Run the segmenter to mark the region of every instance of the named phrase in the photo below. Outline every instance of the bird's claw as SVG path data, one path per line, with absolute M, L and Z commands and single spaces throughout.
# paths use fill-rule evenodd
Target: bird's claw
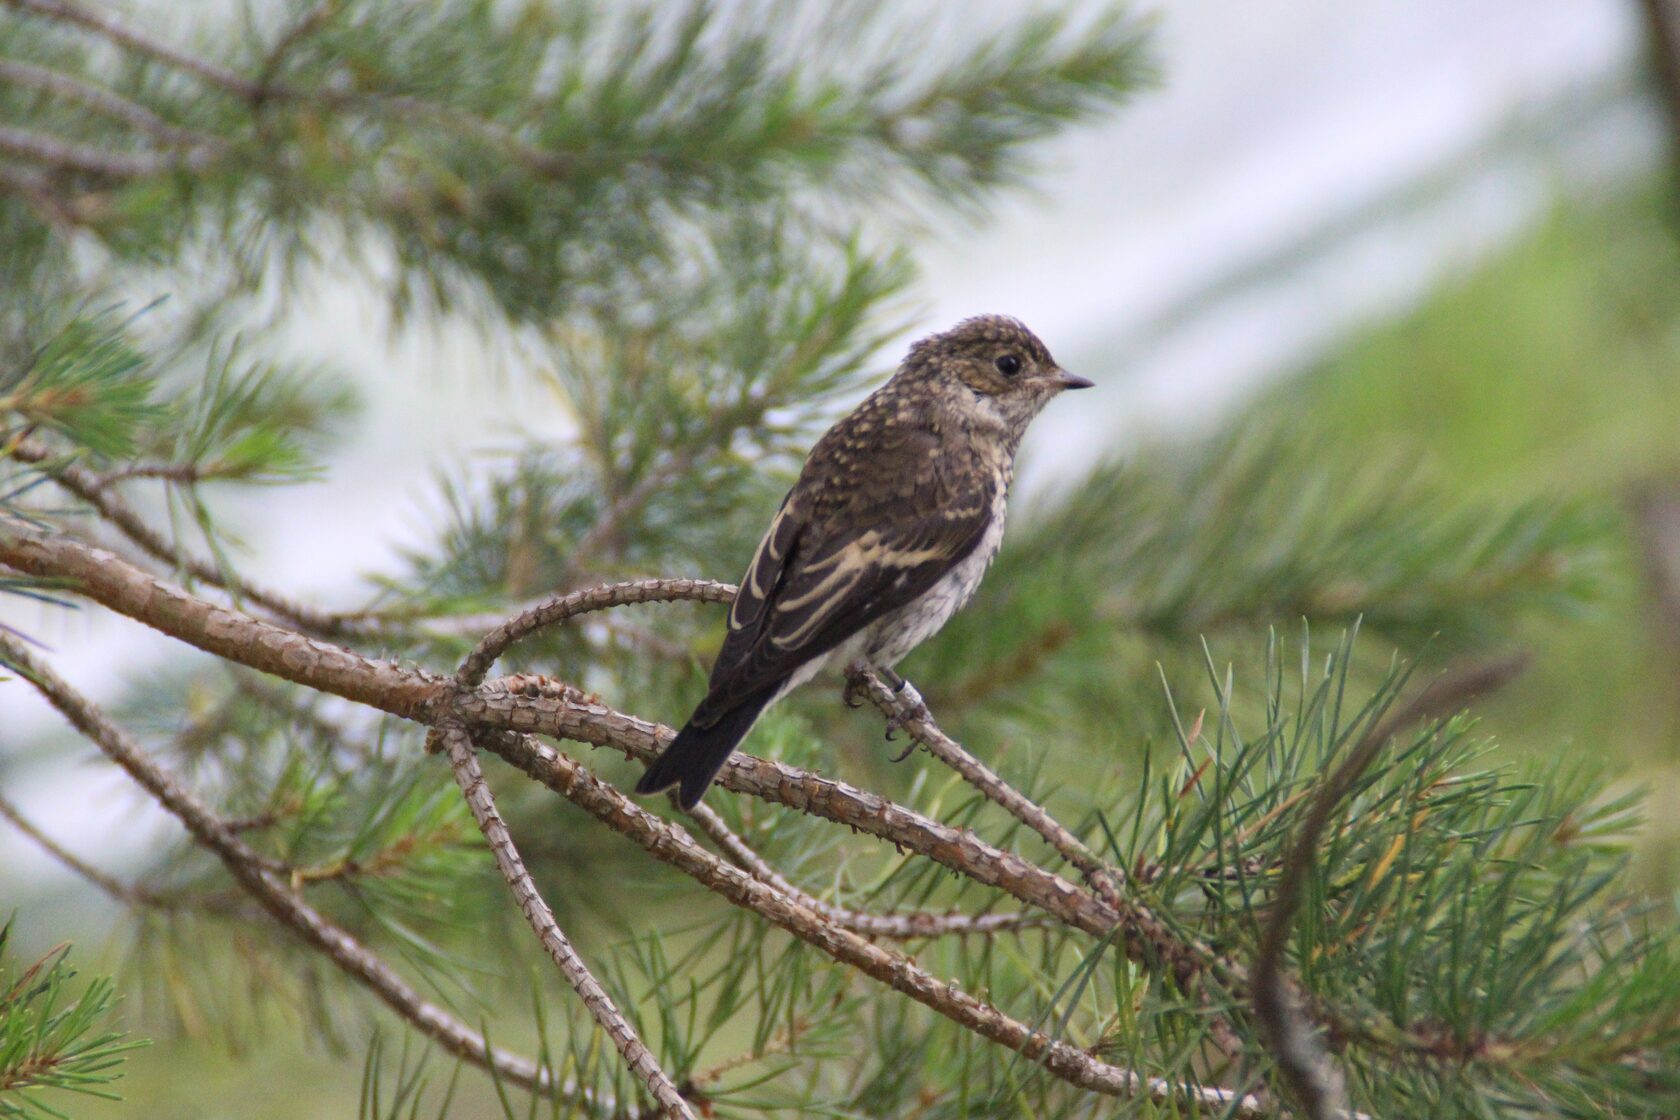
M 925 702 L 915 688 L 893 670 L 884 667 L 872 666 L 860 661 L 852 664 L 848 669 L 847 681 L 842 694 L 843 701 L 852 708 L 860 707 L 868 698 L 869 684 L 868 675 L 871 671 L 893 694 L 895 701 L 892 710 L 885 710 L 885 739 L 889 742 L 910 723 L 930 717 Z M 918 743 L 913 737 L 903 751 L 891 757 L 891 761 L 898 763 L 913 753 Z
M 903 750 L 889 757 L 889 761 L 895 763 L 901 762 L 913 754 L 919 744 L 913 736 Z M 895 733 L 902 725 L 902 720 L 896 716 L 888 717 L 887 728 L 885 737 L 888 742 L 893 740 Z

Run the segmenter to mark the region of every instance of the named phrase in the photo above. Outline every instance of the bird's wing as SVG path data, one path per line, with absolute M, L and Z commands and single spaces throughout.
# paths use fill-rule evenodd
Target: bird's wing
M 828 652 L 878 618 L 920 596 L 977 546 L 992 514 L 995 479 L 975 478 L 972 482 L 941 487 L 937 502 L 913 503 L 900 497 L 852 504 L 834 526 L 814 523 L 800 486 L 791 491 L 760 544 L 731 610 L 729 631 L 712 672 L 709 694 L 694 716 L 701 725 L 749 697 L 780 683 L 805 663 Z

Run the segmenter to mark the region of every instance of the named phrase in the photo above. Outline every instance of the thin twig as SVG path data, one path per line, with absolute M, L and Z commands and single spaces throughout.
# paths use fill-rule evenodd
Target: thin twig
M 130 905 L 146 904 L 152 899 L 149 891 L 122 883 L 107 873 L 89 864 L 64 848 L 34 825 L 4 796 L 0 794 L 0 815 L 49 855 L 117 901 Z
M 732 1072 L 781 1053 L 792 1054 L 800 1036 L 811 1028 L 813 1022 L 810 1018 L 802 1016 L 796 1018 L 785 1027 L 781 1029 L 764 1045 L 738 1054 L 705 1069 L 694 1072 L 689 1079 L 696 1086 L 714 1084 Z
M 174 171 L 203 172 L 215 158 L 214 153 L 204 149 L 194 149 L 178 154 L 151 152 L 123 152 L 71 142 L 56 136 L 0 125 L 0 152 L 61 171 L 97 176 L 108 179 L 130 179 L 151 177 Z
M 539 629 L 578 615 L 629 604 L 676 601 L 729 602 L 735 595 L 736 587 L 716 580 L 680 579 L 647 579 L 602 585 L 554 597 L 522 612 L 485 635 L 464 660 L 457 674 L 457 683 L 464 689 L 477 688 L 495 661 L 515 642 Z
M 1251 997 L 1262 1036 L 1291 1091 L 1312 1120 L 1330 1120 L 1345 1114 L 1344 1089 L 1340 1075 L 1326 1053 L 1293 981 L 1283 971 L 1284 953 L 1323 832 L 1333 811 L 1388 742 L 1401 731 L 1460 710 L 1469 700 L 1502 686 L 1521 672 L 1528 662 L 1527 654 L 1520 653 L 1463 664 L 1441 674 L 1401 709 L 1378 721 L 1360 740 L 1325 781 L 1314 798 L 1285 858 L 1276 894 L 1249 977 Z
M 565 936 L 524 865 L 482 775 L 470 737 L 460 723 L 442 727 L 441 738 L 457 782 L 522 913 L 569 985 L 573 988 L 598 1026 L 611 1038 L 620 1055 L 658 1103 L 664 1115 L 681 1120 L 693 1120 L 695 1114 L 668 1075 Z
M 482 1035 L 424 998 L 376 954 L 296 895 L 235 832 L 152 761 L 126 733 L 36 657 L 18 640 L 0 629 L 0 658 L 28 680 L 76 729 L 98 747 L 187 828 L 194 840 L 217 856 L 239 884 L 275 918 L 371 992 L 411 1025 L 453 1054 L 517 1085 L 545 1094 L 578 1097 L 610 1112 L 612 1103 L 568 1083 L 556 1084 L 548 1071 L 529 1058 L 486 1045 Z
M 566 587 L 584 578 L 595 552 L 615 539 L 620 533 L 626 520 L 638 511 L 660 489 L 688 471 L 698 454 L 698 448 L 691 448 L 685 453 L 679 454 L 652 470 L 629 489 L 615 499 L 573 547 L 558 582 L 560 586 Z
M 393 117 L 417 117 L 460 134 L 499 146 L 531 170 L 556 178 L 575 169 L 575 161 L 561 154 L 535 147 L 501 124 L 451 106 L 408 95 L 320 89 L 300 89 L 269 80 L 251 79 L 211 62 L 199 54 L 184 51 L 136 29 L 107 14 L 67 0 L 0 0 L 4 4 L 47 18 L 79 26 L 125 48 L 189 74 L 256 107 L 272 102 L 312 102 L 335 108 L 358 108 L 377 111 Z
M 247 582 L 235 574 L 209 562 L 190 555 L 163 537 L 109 489 L 101 475 L 74 462 L 52 463 L 61 456 L 36 440 L 20 439 L 6 450 L 16 461 L 33 464 L 54 463 L 48 470 L 53 480 L 94 508 L 97 513 L 153 559 L 227 592 L 236 599 L 247 600 L 313 634 L 332 636 L 355 630 L 336 615 L 315 610 Z
M 811 895 L 791 883 L 728 826 L 716 812 L 700 802 L 687 813 L 703 833 L 711 839 L 731 862 L 757 879 L 797 900 L 801 904 L 847 930 L 866 936 L 902 940 L 928 939 L 952 935 L 987 935 L 1052 924 L 1055 920 L 1043 913 L 940 913 L 921 911 L 878 914 L 842 907 Z
M 247 100 L 260 100 L 263 90 L 261 86 L 207 60 L 201 53 L 182 50 L 132 28 L 105 12 L 65 0 L 3 0 L 8 5 L 39 16 L 79 26 L 130 50 L 202 79 L 209 84 Z
M 1019 792 L 939 728 L 919 694 L 907 681 L 899 691 L 888 687 L 871 667 L 859 662 L 847 668 L 847 676 L 882 713 L 984 795 L 1041 836 L 1087 879 L 1095 891 L 1117 910 L 1126 910 L 1119 883 L 1124 874 L 1101 861 L 1086 845 L 1039 804 Z
M 125 123 L 167 145 L 213 149 L 225 147 L 225 142 L 216 137 L 177 126 L 151 110 L 107 88 L 60 71 L 15 59 L 0 58 L 0 82 L 45 91 L 69 101 L 73 101 L 107 117 Z
M 119 905 L 167 911 L 195 910 L 226 917 L 248 920 L 261 915 L 263 911 L 252 909 L 241 894 L 219 891 L 157 890 L 139 883 L 126 884 L 68 851 L 40 830 L 12 804 L 0 797 L 0 815 L 52 857 L 104 893 Z M 231 822 L 225 822 L 231 828 L 237 827 Z

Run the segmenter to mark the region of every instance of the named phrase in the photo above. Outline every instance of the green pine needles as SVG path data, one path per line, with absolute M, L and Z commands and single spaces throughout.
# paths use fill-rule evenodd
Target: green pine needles
M 213 1065 L 277 1054 L 300 1112 L 348 1111 L 330 1076 L 348 1070 L 362 1117 L 974 1117 L 1217 1116 L 1666 1117 L 1680 1108 L 1680 991 L 1670 909 L 1639 898 L 1623 869 L 1639 803 L 1567 768 L 1512 765 L 1466 712 L 1525 665 L 1528 619 L 1568 620 L 1605 586 L 1608 513 L 1590 501 L 1464 502 L 1436 480 L 1253 416 L 1193 445 L 1145 449 L 1021 510 L 976 602 L 904 666 L 932 707 L 884 747 L 882 716 L 813 687 L 769 713 L 694 813 L 624 795 L 701 691 L 735 576 L 814 435 L 877 379 L 914 305 L 913 233 L 930 211 L 981 216 L 1002 190 L 1030 182 L 1036 143 L 1107 112 L 1150 79 L 1146 30 L 1128 14 L 1013 16 L 982 32 L 941 14 L 943 50 L 889 5 L 328 2 L 245 12 L 211 28 L 65 0 L 0 0 L 0 602 L 36 611 L 0 622 L 0 704 L 33 692 L 75 733 L 18 744 L 0 760 L 0 816 L 115 912 L 113 979 L 73 984 L 59 940 L 101 941 L 4 868 L 0 888 L 20 907 L 0 962 L 0 1117 L 59 1115 L 69 1091 L 132 1091 L 128 1106 L 159 1113 L 194 1107 Z M 366 406 L 331 339 L 305 355 L 288 327 L 304 293 L 347 276 L 386 297 L 402 330 L 465 325 L 517 355 L 498 374 L 546 378 L 573 431 L 412 480 L 425 530 L 350 610 L 326 608 L 255 577 L 228 513 L 326 472 Z M 20 799 L 24 766 L 78 784 L 91 748 L 172 822 L 172 839 L 107 872 L 74 825 Z M 196 650 L 94 703 L 27 622 L 76 608 L 146 626 Z M 178 1040 L 170 1076 L 112 1084 L 140 1034 Z M 913 717 L 878 680 L 858 693 L 891 716 Z
M 0 927 L 0 1117 L 15 1120 L 65 1117 L 66 1094 L 81 1094 L 112 1100 L 120 1099 L 108 1086 L 119 1077 L 125 1054 L 148 1044 L 144 1040 L 130 1040 L 108 1025 L 120 1000 L 113 980 L 102 976 L 80 983 L 69 961 L 69 946 L 62 946 L 20 969 L 11 946 L 12 921 Z

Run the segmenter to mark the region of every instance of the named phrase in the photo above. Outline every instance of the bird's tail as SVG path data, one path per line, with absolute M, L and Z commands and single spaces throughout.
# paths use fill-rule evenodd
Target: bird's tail
M 680 783 L 678 803 L 685 810 L 693 808 L 730 755 L 745 736 L 774 694 L 773 689 L 749 698 L 726 712 L 709 726 L 700 727 L 691 719 L 681 730 L 658 759 L 649 767 L 635 787 L 637 794 L 655 793 Z

